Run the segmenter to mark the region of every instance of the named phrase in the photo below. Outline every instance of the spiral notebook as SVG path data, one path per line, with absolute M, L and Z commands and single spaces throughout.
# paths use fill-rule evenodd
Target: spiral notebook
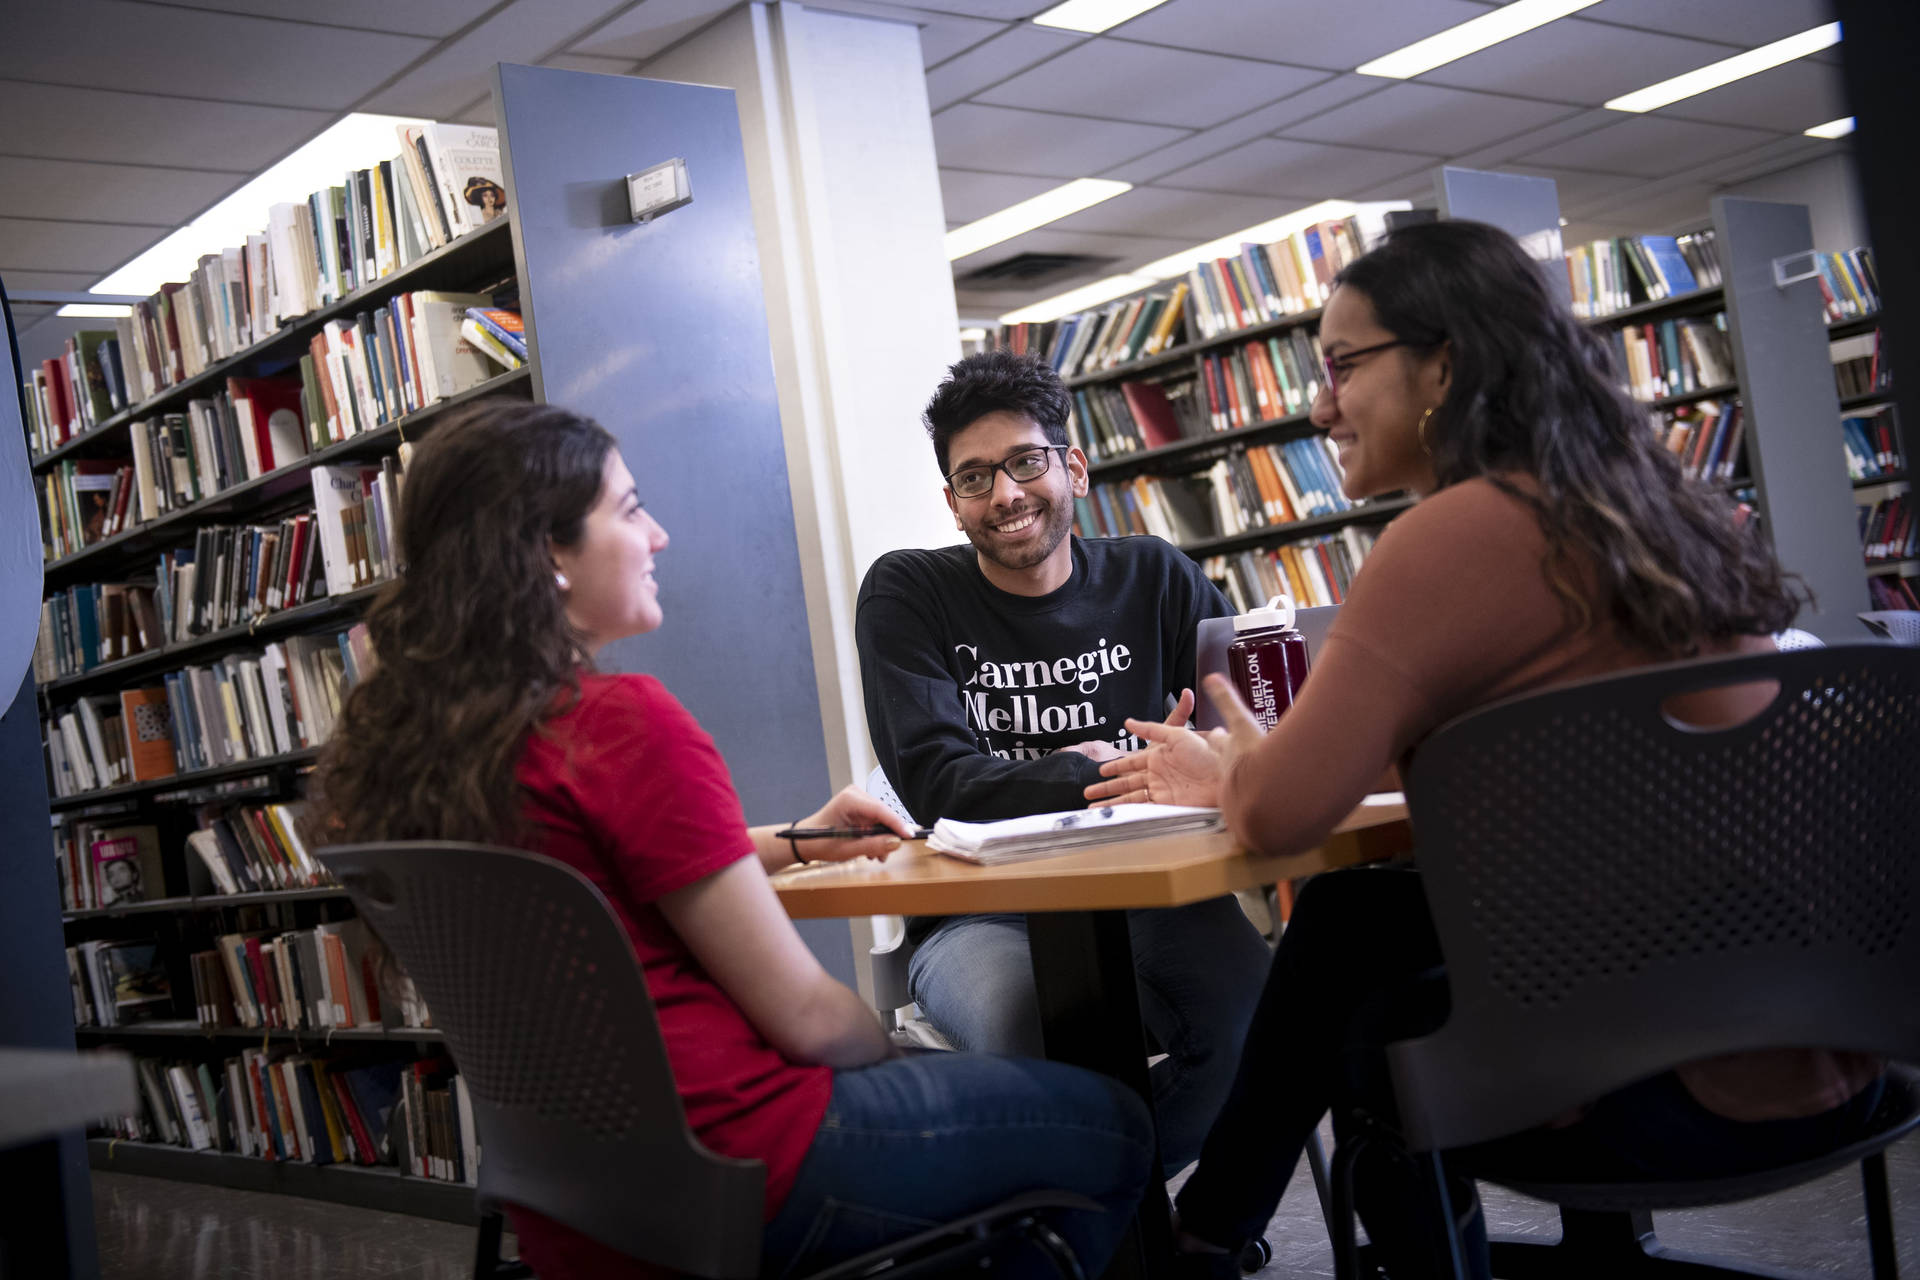
M 991 865 L 1053 855 L 1101 845 L 1175 834 L 1212 832 L 1223 827 L 1219 809 L 1151 804 L 1119 804 L 1105 807 L 1034 815 L 988 823 L 963 822 L 944 818 L 937 821 L 927 845 L 936 851 L 977 864 Z

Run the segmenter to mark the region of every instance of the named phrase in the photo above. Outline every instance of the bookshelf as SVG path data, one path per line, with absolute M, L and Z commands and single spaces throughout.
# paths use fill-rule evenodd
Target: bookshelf
M 1842 398 L 1836 394 L 1826 343 L 1876 332 L 1877 314 L 1825 323 L 1811 282 L 1780 289 L 1773 284 L 1773 260 L 1813 248 L 1804 208 L 1717 197 L 1710 211 L 1724 282 L 1666 297 L 1636 302 L 1582 321 L 1598 332 L 1724 315 L 1734 375 L 1689 389 L 1639 398 L 1651 414 L 1686 409 L 1706 401 L 1740 404 L 1747 421 L 1732 473 L 1703 480 L 1722 491 L 1750 496 L 1784 566 L 1804 578 L 1817 600 L 1797 624 L 1833 640 L 1854 638 L 1860 626 L 1852 615 L 1869 607 L 1865 580 L 1880 575 L 1914 576 L 1913 559 L 1867 565 L 1855 532 L 1855 493 L 1871 495 L 1904 483 L 1904 475 L 1849 480 L 1838 426 L 1843 416 L 1892 402 L 1890 386 Z M 1248 448 L 1315 434 L 1303 411 L 1226 429 L 1197 432 L 1167 444 L 1093 458 L 1088 469 L 1092 483 L 1189 474 Z M 1144 379 L 1165 384 L 1201 375 L 1201 359 L 1271 336 L 1317 329 L 1317 307 L 1197 341 L 1191 337 L 1144 359 L 1064 377 L 1070 393 Z M 1266 551 L 1353 525 L 1377 529 L 1411 504 L 1397 497 L 1302 520 L 1263 524 L 1224 536 L 1175 539 L 1183 551 L 1217 569 L 1220 557 Z M 1044 355 L 1054 332 L 1022 335 Z M 1120 306 L 1168 287 L 1161 285 L 1106 304 Z M 1086 429 L 1076 402 L 1076 429 L 1084 445 Z M 1823 434 L 1806 426 L 1831 421 L 1836 430 Z M 1512 198 L 1532 200 L 1537 193 L 1514 189 Z M 1524 216 L 1538 222 L 1540 210 L 1529 206 Z M 1911 443 L 1911 430 L 1901 425 L 1903 446 Z M 1196 332 L 1189 309 L 1185 334 Z M 1497 184 L 1489 190 L 1499 199 L 1506 188 Z
M 28 459 L 36 486 L 67 463 L 127 456 L 133 426 L 222 391 L 227 380 L 294 370 L 318 333 L 413 291 L 481 291 L 511 280 L 525 325 L 526 364 L 343 438 L 45 563 L 46 592 L 151 576 L 157 557 L 220 522 L 275 520 L 311 505 L 314 467 L 377 463 L 422 440 L 457 406 L 486 397 L 560 402 L 598 419 L 616 435 L 652 506 L 675 533 L 676 604 L 690 619 L 639 647 L 601 656 L 604 669 L 652 671 L 668 682 L 733 760 L 754 820 L 802 810 L 829 788 L 811 657 L 804 639 L 757 626 L 767 614 L 805 616 L 759 273 L 712 268 L 756 259 L 737 111 L 729 90 L 507 65 L 496 69 L 494 102 L 509 213 L 331 302 Z M 262 1048 L 346 1063 L 405 1062 L 446 1051 L 440 1031 L 404 1025 L 389 1000 L 380 1020 L 349 1026 L 208 1027 L 194 1015 L 192 956 L 220 935 L 257 930 L 265 936 L 353 919 L 346 895 L 330 886 L 223 893 L 186 841 L 201 806 L 255 805 L 297 798 L 320 750 L 317 744 L 41 799 L 56 825 L 151 826 L 158 834 L 163 897 L 62 911 L 58 897 L 18 906 L 43 926 L 55 915 L 68 945 L 153 939 L 171 981 L 172 1008 L 146 1019 L 72 1029 L 66 1044 L 119 1046 L 141 1058 L 209 1066 Z M 297 1195 L 463 1222 L 474 1221 L 472 1187 L 382 1165 L 317 1164 L 123 1138 L 88 1139 L 83 1154 L 92 1167 Z M 268 642 L 334 634 L 356 623 L 385 584 L 380 581 L 273 610 L 36 683 L 17 705 L 47 715 L 80 699 L 158 683 L 165 674 L 255 652 Z M 632 139 L 685 158 L 701 193 L 699 202 L 639 228 L 625 219 L 621 175 L 644 166 Z M 715 672 L 710 627 L 732 628 L 740 670 Z M 712 517 L 712 491 L 744 491 L 756 496 Z M 606 191 L 589 217 L 572 203 L 588 184 Z M 682 482 L 690 474 L 710 478 L 697 493 Z M 775 742 L 763 731 L 770 719 L 787 731 Z

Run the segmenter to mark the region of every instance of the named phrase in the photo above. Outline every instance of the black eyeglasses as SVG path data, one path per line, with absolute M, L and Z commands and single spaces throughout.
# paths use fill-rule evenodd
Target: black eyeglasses
M 1025 484 L 1038 479 L 1050 470 L 1051 454 L 1057 450 L 1065 456 L 1068 447 L 1048 445 L 1019 452 L 995 464 L 978 464 L 964 467 L 945 477 L 956 497 L 970 499 L 985 496 L 993 489 L 995 473 L 1004 472 L 1016 483 Z
M 1393 340 L 1358 349 L 1344 352 L 1336 356 L 1323 357 L 1323 364 L 1327 377 L 1327 390 L 1337 397 L 1340 382 L 1350 373 L 1357 358 L 1397 347 L 1430 345 L 1402 340 Z

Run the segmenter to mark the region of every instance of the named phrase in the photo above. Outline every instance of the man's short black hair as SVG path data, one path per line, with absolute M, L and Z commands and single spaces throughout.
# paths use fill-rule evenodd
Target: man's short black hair
M 992 412 L 1003 411 L 1023 415 L 1040 427 L 1051 445 L 1071 445 L 1067 424 L 1072 402 L 1056 371 L 1042 358 L 995 349 L 968 356 L 952 365 L 923 412 L 923 420 L 934 446 L 941 474 L 949 473 L 949 443 L 956 434 Z

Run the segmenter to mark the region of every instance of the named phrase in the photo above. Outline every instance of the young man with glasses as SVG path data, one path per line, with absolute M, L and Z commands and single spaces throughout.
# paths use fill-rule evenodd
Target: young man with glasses
M 1086 460 L 1067 435 L 1071 399 L 1054 371 L 1042 360 L 989 351 L 955 363 L 924 411 L 949 508 L 967 543 L 938 549 L 893 551 L 874 562 L 859 593 L 856 628 L 870 735 L 886 776 L 917 820 L 982 820 L 1083 808 L 1100 763 L 1140 746 L 1123 727 L 1127 716 L 1187 721 L 1195 679 L 1197 623 L 1232 609 L 1191 559 L 1158 538 L 1081 539 L 1071 535 L 1075 499 L 1087 492 Z M 1152 1071 L 1162 1153 L 1169 1174 L 1190 1161 L 1228 1088 L 1268 963 L 1266 947 L 1231 896 L 1180 908 L 1129 913 L 1144 1019 L 1168 1057 Z M 1023 915 L 975 915 L 911 920 L 910 992 L 926 1016 L 957 1048 L 1041 1056 L 1039 1021 Z

